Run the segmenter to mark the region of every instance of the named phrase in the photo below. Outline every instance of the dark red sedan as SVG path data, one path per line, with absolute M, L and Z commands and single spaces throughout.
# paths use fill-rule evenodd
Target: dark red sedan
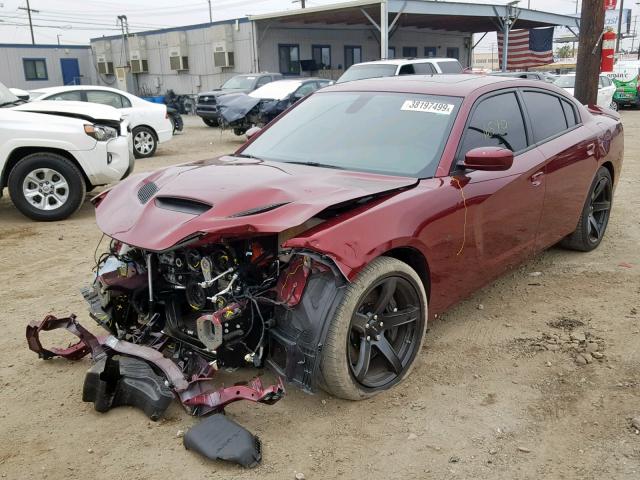
M 233 155 L 134 176 L 96 198 L 98 226 L 113 242 L 98 261 L 96 282 L 88 294 L 93 317 L 123 341 L 152 346 L 176 362 L 187 379 L 199 374 L 203 361 L 221 367 L 266 366 L 307 391 L 320 387 L 341 398 L 363 399 L 393 386 L 407 376 L 424 340 L 427 320 L 513 267 L 554 244 L 587 252 L 597 247 L 605 233 L 623 157 L 622 123 L 615 112 L 586 108 L 554 85 L 517 79 L 469 75 L 385 78 L 351 82 L 325 88 L 307 97 L 254 136 Z

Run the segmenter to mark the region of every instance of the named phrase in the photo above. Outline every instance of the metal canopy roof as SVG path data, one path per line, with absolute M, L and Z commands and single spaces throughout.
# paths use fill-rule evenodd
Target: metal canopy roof
M 386 5 L 389 25 L 397 17 L 398 26 L 436 29 L 475 33 L 501 30 L 495 19 L 506 14 L 506 5 L 479 4 L 422 0 L 387 0 Z M 284 11 L 260 15 L 250 15 L 249 19 L 254 21 L 269 20 L 282 24 L 293 23 L 334 25 L 338 24 L 355 25 L 370 25 L 371 20 L 380 25 L 381 1 L 365 1 L 354 1 L 318 7 Z M 553 26 L 568 26 L 576 29 L 580 20 L 576 17 L 520 8 L 515 8 L 518 14 L 515 28 L 531 28 Z

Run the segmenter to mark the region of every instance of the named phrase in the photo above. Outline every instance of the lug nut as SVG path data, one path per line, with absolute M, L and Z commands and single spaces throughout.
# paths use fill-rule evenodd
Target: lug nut
M 379 341 L 381 337 L 379 336 L 381 335 L 376 335 L 375 339 Z
M 378 319 L 378 315 L 376 313 L 373 317 L 374 320 L 377 320 Z
M 383 321 L 382 323 L 381 321 L 379 324 L 380 327 L 383 327 L 384 325 Z
M 366 339 L 368 341 L 370 341 L 371 337 L 369 336 L 367 336 Z
M 368 329 L 370 328 L 370 326 L 368 322 L 366 325 L 365 323 L 365 328 Z
M 393 312 L 395 313 L 399 310 L 397 308 L 393 308 Z

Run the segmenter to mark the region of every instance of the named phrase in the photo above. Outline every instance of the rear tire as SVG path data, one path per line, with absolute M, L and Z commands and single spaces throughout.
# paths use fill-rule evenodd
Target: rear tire
M 613 193 L 613 185 L 611 175 L 609 171 L 606 167 L 600 167 L 597 172 L 588 193 L 576 230 L 560 242 L 560 245 L 566 248 L 579 251 L 587 252 L 597 248 L 605 234 L 611 210 Z
M 212 127 L 217 127 L 219 124 L 217 120 L 216 119 L 204 118 L 203 117 L 203 121 L 207 126 Z
M 78 210 L 83 203 L 87 189 L 83 175 L 80 171 L 69 159 L 57 154 L 45 152 L 29 154 L 19 161 L 10 172 L 8 180 L 8 185 L 11 198 L 17 209 L 26 216 L 36 221 L 57 221 L 67 218 Z
M 148 158 L 154 155 L 156 151 L 158 142 L 154 132 L 148 127 L 141 126 L 133 129 L 132 134 L 133 138 L 134 154 L 135 158 Z
M 618 111 L 619 109 L 618 103 L 616 101 L 612 101 L 610 105 L 610 108 L 615 111 Z
M 408 376 L 412 369 L 423 342 L 427 321 L 427 298 L 423 284 L 417 273 L 405 263 L 391 257 L 379 257 L 362 270 L 353 282 L 349 284 L 334 317 L 330 321 L 326 340 L 322 350 L 321 369 L 325 391 L 337 397 L 352 400 L 359 400 L 371 397 L 398 384 Z

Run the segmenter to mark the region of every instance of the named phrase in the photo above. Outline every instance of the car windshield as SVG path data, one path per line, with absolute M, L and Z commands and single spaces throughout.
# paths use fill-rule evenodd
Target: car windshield
M 14 103 L 19 101 L 18 97 L 15 96 L 4 84 L 0 83 L 0 106 L 10 105 Z
M 371 78 L 394 76 L 397 68 L 397 65 L 381 64 L 366 64 L 362 65 L 356 65 L 352 66 L 338 79 L 336 83 L 340 83 L 357 80 Z
M 235 76 L 227 81 L 222 85 L 221 89 L 243 89 L 247 90 L 252 89 L 257 77 L 255 76 Z
M 575 76 L 570 75 L 572 76 L 561 76 L 556 79 L 553 83 L 557 86 L 563 88 L 574 88 L 575 82 Z
M 335 168 L 400 176 L 425 178 L 434 176 L 442 152 L 461 102 L 461 98 L 401 93 L 359 92 L 325 92 L 314 94 L 276 122 L 245 149 L 242 154 L 270 161 L 302 163 Z
M 438 61 L 437 63 L 442 72 L 446 74 L 454 74 L 461 73 L 463 69 L 461 65 L 458 61 Z
M 296 90 L 302 85 L 302 81 L 290 80 L 283 80 L 271 82 L 253 91 L 249 95 L 255 98 L 284 100 L 288 96 Z

